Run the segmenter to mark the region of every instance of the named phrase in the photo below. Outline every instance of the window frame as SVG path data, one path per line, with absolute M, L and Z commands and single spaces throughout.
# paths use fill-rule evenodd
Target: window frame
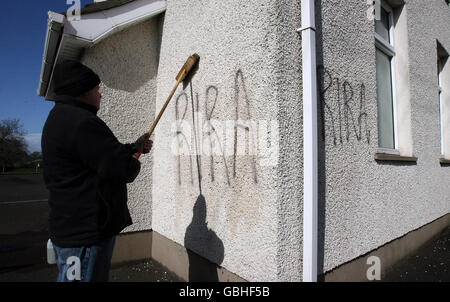
M 439 100 L 440 116 L 440 135 L 441 139 L 440 140 L 441 146 L 440 150 L 441 152 L 441 156 L 444 156 L 444 118 L 443 103 L 442 82 L 442 74 L 444 67 L 443 57 L 440 57 L 438 53 L 438 55 L 438 85 Z
M 392 93 L 393 121 L 394 149 L 387 148 L 378 146 L 378 152 L 395 154 L 399 154 L 398 139 L 397 107 L 396 100 L 396 92 L 395 69 L 395 61 L 396 53 L 395 49 L 394 28 L 394 10 L 383 0 L 380 3 L 382 8 L 388 13 L 389 29 L 389 41 L 387 41 L 376 32 L 375 25 L 374 27 L 375 47 L 382 52 L 387 56 L 390 57 L 391 84 Z
M 447 148 L 449 143 L 446 140 L 447 131 L 445 122 L 448 117 L 449 112 L 448 107 L 445 103 L 444 96 L 444 92 L 446 92 L 448 87 L 446 82 L 444 83 L 443 79 L 444 71 L 447 72 L 449 61 L 450 57 L 448 52 L 440 42 L 441 41 L 437 40 L 437 49 L 436 47 L 437 54 L 437 73 L 439 102 L 439 106 L 440 132 L 440 152 L 443 159 L 448 152 Z

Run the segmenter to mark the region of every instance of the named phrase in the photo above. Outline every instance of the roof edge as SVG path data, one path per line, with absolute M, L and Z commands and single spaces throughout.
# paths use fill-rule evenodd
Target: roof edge
M 58 63 L 66 59 L 80 58 L 85 48 L 91 47 L 106 38 L 129 27 L 145 21 L 153 17 L 162 13 L 166 10 L 167 4 L 165 0 L 112 0 L 104 2 L 93 3 L 89 6 L 91 10 L 82 17 L 81 20 L 70 20 L 62 14 L 58 14 L 53 12 L 49 12 L 49 18 L 40 79 L 38 91 L 38 96 L 44 96 L 46 100 L 50 100 L 54 99 L 52 80 L 54 66 Z
M 49 79 L 52 72 L 53 66 L 56 59 L 57 50 L 60 42 L 64 24 L 65 16 L 56 13 L 49 10 L 48 15 L 47 30 L 46 35 L 43 54 L 40 78 L 37 94 L 40 96 L 45 96 L 47 92 L 49 84 Z

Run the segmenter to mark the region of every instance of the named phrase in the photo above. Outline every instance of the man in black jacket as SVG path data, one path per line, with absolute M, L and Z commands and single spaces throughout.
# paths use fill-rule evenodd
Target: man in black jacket
M 66 61 L 54 67 L 55 92 L 58 97 L 54 107 L 49 114 L 43 130 L 42 139 L 42 146 L 44 169 L 44 179 L 50 194 L 49 201 L 50 209 L 49 226 L 50 238 L 53 243 L 59 272 L 58 281 L 107 281 L 116 235 L 132 223 L 127 204 L 127 183 L 133 182 L 140 170 L 140 164 L 137 153 L 148 153 L 153 145 L 146 133 L 133 144 L 121 144 L 108 127 L 96 114 L 100 107 L 101 95 L 99 91 L 100 78 L 90 69 L 77 61 Z

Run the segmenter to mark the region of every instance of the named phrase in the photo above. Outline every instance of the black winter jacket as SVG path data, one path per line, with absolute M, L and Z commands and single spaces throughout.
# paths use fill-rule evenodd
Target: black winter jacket
M 49 202 L 50 207 L 49 224 L 50 237 L 53 243 L 60 247 L 73 247 L 88 246 L 120 233 L 124 228 L 132 224 L 127 204 L 127 189 L 126 184 L 134 181 L 140 170 L 140 162 L 132 156 L 136 151 L 133 144 L 121 144 L 108 127 L 96 114 L 98 108 L 66 96 L 59 99 L 49 114 L 43 129 L 42 144 L 44 179 L 46 186 L 50 193 Z

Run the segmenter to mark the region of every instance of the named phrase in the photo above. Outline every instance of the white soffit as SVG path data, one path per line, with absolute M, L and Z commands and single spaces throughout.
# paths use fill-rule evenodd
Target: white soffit
M 81 44 L 88 44 L 92 45 L 96 44 L 105 38 L 115 33 L 123 30 L 131 26 L 146 20 L 165 11 L 167 6 L 165 0 L 137 0 L 127 4 L 106 10 L 82 15 L 80 20 L 74 20 L 70 21 L 66 18 L 64 23 L 64 35 L 72 36 L 75 40 L 80 40 Z

